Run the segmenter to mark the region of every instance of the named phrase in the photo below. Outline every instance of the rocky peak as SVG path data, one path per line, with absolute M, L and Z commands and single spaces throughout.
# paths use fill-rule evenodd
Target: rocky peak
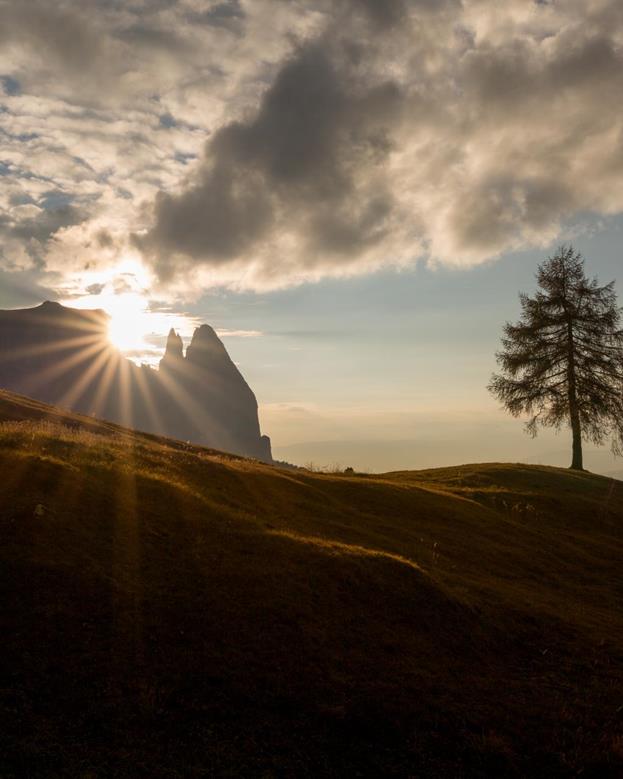
M 272 462 L 269 439 L 261 434 L 255 395 L 226 351 L 225 347 L 212 327 L 204 325 L 196 329 L 185 356 L 183 341 L 174 328 L 169 331 L 159 371 L 139 367 L 119 355 L 113 359 L 122 361 L 124 386 L 122 391 L 101 358 L 112 359 L 105 326 L 109 316 L 101 310 L 74 309 L 49 301 L 31 309 L 0 311 L 0 386 L 48 403 L 64 405 L 69 397 L 73 398 L 70 408 L 75 411 L 96 416 L 145 431 Z M 50 377 L 44 384 L 40 379 L 41 375 Z
M 104 332 L 110 317 L 103 309 L 76 309 L 65 306 L 58 302 L 47 300 L 38 306 L 28 309 L 15 310 L 15 315 L 25 317 L 27 323 L 36 322 L 43 320 L 55 326 L 83 329 L 99 334 Z
M 183 341 L 173 328 L 171 328 L 168 334 L 164 358 L 177 359 L 183 359 Z
M 166 343 L 165 353 L 159 364 L 160 370 L 175 369 L 182 367 L 184 357 L 183 352 L 183 341 L 173 328 L 171 328 L 168 335 Z
M 216 362 L 231 361 L 223 344 L 212 327 L 208 325 L 204 324 L 195 330 L 186 355 L 188 362 L 201 367 L 210 367 Z

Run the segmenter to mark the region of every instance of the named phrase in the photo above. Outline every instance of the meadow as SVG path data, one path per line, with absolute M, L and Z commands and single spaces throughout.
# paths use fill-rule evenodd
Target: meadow
M 323 473 L 276 467 L 67 413 L 7 392 L 0 392 L 0 494 L 3 667 L 0 690 L 2 777 L 247 776 L 620 777 L 623 771 L 623 482 L 587 473 L 518 464 L 478 464 L 423 471 L 380 474 Z

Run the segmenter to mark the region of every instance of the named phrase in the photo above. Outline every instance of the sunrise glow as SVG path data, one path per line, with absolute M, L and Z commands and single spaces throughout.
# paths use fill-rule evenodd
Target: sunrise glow
M 157 365 L 162 356 L 167 333 L 172 327 L 184 338 L 189 338 L 198 323 L 195 317 L 170 310 L 164 305 L 156 306 L 150 301 L 145 292 L 148 282 L 141 264 L 131 260 L 126 260 L 104 275 L 93 275 L 86 288 L 91 292 L 76 298 L 60 300 L 63 304 L 82 309 L 103 309 L 109 316 L 107 334 L 111 347 L 137 364 Z

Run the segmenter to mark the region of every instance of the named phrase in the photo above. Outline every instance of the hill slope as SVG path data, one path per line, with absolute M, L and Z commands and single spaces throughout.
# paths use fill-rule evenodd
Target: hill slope
M 0 395 L 0 506 L 5 678 L 0 680 L 3 776 L 577 776 L 620 776 L 623 769 L 623 569 L 623 482 L 550 468 L 494 464 L 369 476 L 326 475 L 284 470 L 75 416 L 2 391 Z

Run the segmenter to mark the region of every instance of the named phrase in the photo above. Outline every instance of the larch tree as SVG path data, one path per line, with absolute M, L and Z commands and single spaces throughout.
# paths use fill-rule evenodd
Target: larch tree
M 582 440 L 587 439 L 599 446 L 611 437 L 614 454 L 623 454 L 623 331 L 620 327 L 623 310 L 618 307 L 613 281 L 603 286 L 586 276 L 583 257 L 571 247 L 561 246 L 555 255 L 538 266 L 536 295 L 520 294 L 522 313 L 519 322 L 505 324 L 501 350 L 495 356 L 502 371 L 493 375 L 488 388 L 513 416 L 532 415 L 526 427 L 535 436 L 539 426 L 561 427 L 568 424 L 572 433 L 572 469 L 583 469 Z

